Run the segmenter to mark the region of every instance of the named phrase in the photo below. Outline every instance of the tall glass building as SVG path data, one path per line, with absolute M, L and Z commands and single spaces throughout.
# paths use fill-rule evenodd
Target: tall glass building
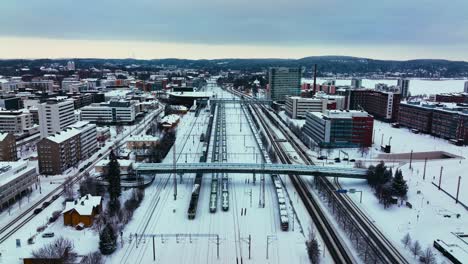
M 271 100 L 283 102 L 286 101 L 286 96 L 299 96 L 301 92 L 301 68 L 273 67 L 269 69 L 269 96 Z

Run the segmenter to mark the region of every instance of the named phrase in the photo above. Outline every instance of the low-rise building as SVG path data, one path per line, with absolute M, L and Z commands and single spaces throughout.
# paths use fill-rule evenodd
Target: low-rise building
M 133 161 L 133 160 L 122 159 L 118 159 L 119 166 L 121 174 L 122 175 L 128 174 L 132 169 Z M 107 175 L 108 171 L 108 165 L 110 161 L 111 160 L 105 159 L 99 161 L 98 162 L 95 166 L 95 172 L 100 175 Z
M 154 147 L 158 145 L 159 143 L 159 137 L 155 136 L 147 135 L 138 135 L 134 136 L 130 136 L 127 140 L 127 148 L 131 150 L 138 149 Z
M 78 199 L 73 201 L 66 202 L 64 211 L 62 212 L 64 221 L 64 225 L 68 226 L 79 227 L 89 227 L 93 225 L 95 216 L 102 211 L 102 196 L 93 196 L 88 194 Z
M 13 201 L 20 195 L 31 189 L 33 185 L 37 183 L 37 173 L 35 164 L 27 161 L 18 161 L 14 162 L 0 162 L 0 206 L 6 206 Z
M 454 103 L 468 103 L 468 92 L 464 92 L 466 93 L 448 93 L 436 94 L 436 96 L 435 98 L 437 102 Z
M 324 113 L 316 112 L 308 112 L 306 115 L 306 122 L 303 129 L 304 134 L 316 144 L 321 147 L 368 147 L 372 145 L 373 123 L 373 117 L 364 111 L 340 110 L 328 110 Z
M 298 118 L 305 118 L 307 112 L 324 112 L 327 108 L 327 101 L 319 98 L 304 98 L 296 96 L 290 96 L 286 98 L 286 103 L 285 108 L 287 113 L 290 117 L 295 119 Z
M 0 161 L 14 161 L 18 160 L 17 155 L 16 140 L 15 136 L 10 133 L 0 133 Z
M 169 128 L 173 128 L 173 127 L 177 126 L 178 122 L 180 121 L 180 117 L 179 116 L 175 114 L 171 114 L 171 115 L 164 116 L 159 122 L 159 125 L 164 128 L 168 129 Z

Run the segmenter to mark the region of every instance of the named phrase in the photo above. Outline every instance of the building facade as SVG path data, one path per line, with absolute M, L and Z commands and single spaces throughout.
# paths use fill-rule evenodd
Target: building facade
M 362 111 L 355 111 L 329 110 L 324 113 L 312 112 L 308 112 L 306 115 L 306 122 L 303 129 L 304 134 L 318 146 L 327 148 L 336 147 L 370 147 L 372 144 L 373 122 L 373 117 L 366 112 Z
M 305 118 L 307 112 L 324 112 L 327 108 L 327 100 L 316 98 L 304 98 L 296 96 L 287 96 L 286 101 L 285 108 L 287 113 L 290 117 L 295 119 L 298 118 Z
M 0 161 L 14 161 L 18 160 L 17 156 L 16 139 L 14 135 L 10 133 L 0 133 Z
M 409 90 L 410 80 L 405 78 L 401 78 L 399 79 L 398 80 L 397 85 L 400 89 L 400 93 L 402 98 L 407 98 L 409 93 Z
M 94 154 L 97 148 L 97 129 L 95 124 L 92 124 L 86 121 L 80 121 L 68 127 L 81 131 L 80 132 L 80 160 L 82 160 L 88 158 Z
M 38 128 L 33 122 L 33 117 L 31 113 L 20 111 L 0 111 L 0 132 L 8 132 L 13 134 L 17 137 L 21 137 L 37 133 Z
M 53 134 L 62 131 L 66 127 L 74 123 L 75 122 L 74 111 L 74 104 L 73 100 L 68 99 L 64 98 L 54 98 L 47 100 L 47 102 L 38 105 L 39 122 L 41 137 L 42 138 L 46 137 Z
M 374 116 L 375 118 L 387 121 L 393 121 L 391 122 L 397 121 L 400 102 L 401 97 L 399 93 L 390 92 L 382 91 L 378 91 L 371 89 L 351 89 L 347 91 L 348 95 L 349 104 L 349 109 L 354 110 L 363 110 Z
M 301 92 L 301 74 L 302 76 L 301 68 L 273 67 L 269 69 L 269 96 L 271 100 L 276 101 L 284 102 L 286 100 L 286 96 L 299 96 Z
M 420 104 L 419 102 L 413 103 L 409 103 L 401 103 L 399 111 L 398 123 L 408 128 L 417 129 L 421 132 L 426 133 L 431 133 L 433 113 L 433 110 L 436 106 L 432 104 Z
M 80 134 L 79 130 L 73 129 L 68 129 L 60 133 L 44 138 L 37 143 L 38 158 L 39 164 L 39 171 L 41 174 L 54 175 L 63 173 L 66 170 L 74 166 L 77 166 L 80 159 Z
M 0 207 L 8 206 L 9 203 L 15 200 L 18 196 L 31 189 L 34 184 L 37 183 L 37 173 L 35 165 L 27 161 L 17 161 L 15 162 L 0 162 Z
M 92 104 L 88 106 L 81 108 L 81 120 L 86 121 L 97 123 L 131 123 L 135 121 L 136 114 L 138 113 L 138 106 L 136 106 L 134 102 L 126 101 L 118 100 L 120 101 L 111 101 L 107 103 Z

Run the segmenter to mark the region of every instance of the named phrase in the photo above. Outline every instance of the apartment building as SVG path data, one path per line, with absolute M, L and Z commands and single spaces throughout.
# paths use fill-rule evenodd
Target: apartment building
M 397 120 L 401 96 L 399 93 L 397 93 L 386 91 L 378 91 L 371 89 L 351 89 L 346 91 L 348 97 L 348 101 L 349 109 L 356 110 L 363 110 L 374 116 L 375 118 L 393 122 Z
M 373 117 L 364 111 L 340 110 L 328 110 L 324 113 L 314 112 L 308 112 L 306 115 L 306 122 L 303 129 L 304 135 L 313 141 L 317 145 L 321 147 L 331 148 L 336 147 L 368 147 L 372 145 L 373 123 Z
M 95 153 L 97 146 L 97 129 L 95 124 L 92 124 L 86 121 L 80 121 L 68 127 L 81 131 L 80 132 L 80 158 L 81 160 L 86 159 L 93 155 Z
M 13 134 L 17 137 L 22 137 L 30 135 L 37 133 L 38 129 L 37 125 L 33 124 L 33 117 L 31 113 L 22 111 L 0 111 L 0 132 L 8 132 Z
M 446 139 L 462 140 L 465 144 L 468 143 L 468 104 L 439 103 L 425 102 L 411 102 L 409 103 L 402 103 L 400 106 L 399 123 L 406 127 L 420 130 L 421 132 L 431 134 Z
M 18 195 L 22 194 L 32 187 L 37 182 L 38 178 L 35 164 L 27 161 L 16 161 L 14 162 L 0 162 L 0 206 L 8 206 L 10 202 L 14 201 Z
M 399 78 L 397 82 L 397 86 L 399 87 L 401 96 L 403 98 L 407 98 L 409 94 L 409 90 L 410 80 L 406 78 Z
M 305 118 L 307 112 L 324 112 L 327 108 L 327 100 L 316 98 L 304 98 L 296 96 L 286 96 L 286 104 L 285 106 L 286 112 L 290 117 L 295 119 L 298 118 Z
M 424 133 L 430 133 L 431 131 L 432 122 L 433 110 L 436 106 L 435 104 L 422 104 L 419 102 L 410 102 L 406 103 L 401 103 L 399 109 L 398 123 L 402 125 L 410 128 L 417 129 Z
M 44 103 L 38 105 L 39 123 L 40 128 L 41 138 L 43 138 L 61 131 L 66 127 L 74 123 L 75 122 L 74 111 L 74 101 L 65 97 L 58 97 L 49 99 Z
M 14 161 L 18 160 L 17 153 L 16 143 L 16 139 L 14 135 L 10 133 L 0 133 L 0 161 Z
M 116 100 L 114 101 L 110 101 L 106 103 L 102 103 L 92 104 L 88 106 L 81 108 L 81 120 L 86 121 L 97 123 L 131 123 L 135 121 L 135 118 L 138 112 L 138 106 L 134 102 L 123 100 Z
M 62 173 L 66 170 L 74 166 L 77 166 L 81 160 L 88 158 L 95 153 L 97 146 L 97 137 L 96 126 L 87 122 L 79 122 L 66 128 L 62 131 L 42 139 L 38 142 L 37 147 L 39 163 L 39 170 L 41 174 L 53 175 Z

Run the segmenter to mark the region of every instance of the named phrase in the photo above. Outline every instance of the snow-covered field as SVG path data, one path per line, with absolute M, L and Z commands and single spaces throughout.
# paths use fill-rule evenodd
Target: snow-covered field
M 403 251 L 409 252 L 400 241 L 406 233 L 410 234 L 414 240 L 419 240 L 424 249 L 431 246 L 436 238 L 446 237 L 449 232 L 468 232 L 468 217 L 467 210 L 436 187 L 431 182 L 438 183 L 441 165 L 443 168 L 442 188 L 454 196 L 456 195 L 458 177 L 461 176 L 461 182 L 459 199 L 468 206 L 468 177 L 466 172 L 468 168 L 468 147 L 455 146 L 442 139 L 433 137 L 429 135 L 414 134 L 405 128 L 396 129 L 385 123 L 375 121 L 375 143 L 371 151 L 365 159 L 369 161 L 380 153 L 378 146 L 380 145 L 382 134 L 384 134 L 384 144 L 391 136 L 392 153 L 402 153 L 441 150 L 463 157 L 464 158 L 428 160 L 426 170 L 425 180 L 423 179 L 424 167 L 424 161 L 412 161 L 412 169 L 409 168 L 409 160 L 397 163 L 389 163 L 389 165 L 401 169 L 409 187 L 408 196 L 408 201 L 412 204 L 413 208 L 395 205 L 385 210 L 368 186 L 365 180 L 339 179 L 344 189 L 353 188 L 363 191 L 363 202 L 359 204 L 359 194 L 350 194 L 354 201 L 360 205 L 390 239 Z M 350 154 L 350 158 L 360 159 L 361 155 L 357 149 L 344 149 Z M 338 156 L 338 150 L 334 150 L 329 157 Z M 437 254 L 440 261 L 449 261 L 441 255 Z M 455 218 L 457 214 L 461 214 L 459 218 Z
M 410 84 L 409 91 L 411 95 L 421 95 L 426 94 L 428 95 L 440 93 L 444 93 L 463 92 L 464 84 L 465 80 L 451 80 L 453 79 L 435 81 L 437 80 L 431 80 L 411 79 Z M 368 88 L 374 88 L 376 83 L 384 83 L 390 85 L 397 85 L 397 79 L 390 80 L 392 79 L 379 80 L 369 79 L 362 79 L 362 86 Z M 341 79 L 336 80 L 336 85 L 351 85 L 351 80 L 349 79 L 345 80 Z M 313 79 L 305 79 L 305 78 L 301 81 L 304 83 L 313 83 Z M 317 78 L 317 83 L 320 84 L 328 80 L 327 79 Z

